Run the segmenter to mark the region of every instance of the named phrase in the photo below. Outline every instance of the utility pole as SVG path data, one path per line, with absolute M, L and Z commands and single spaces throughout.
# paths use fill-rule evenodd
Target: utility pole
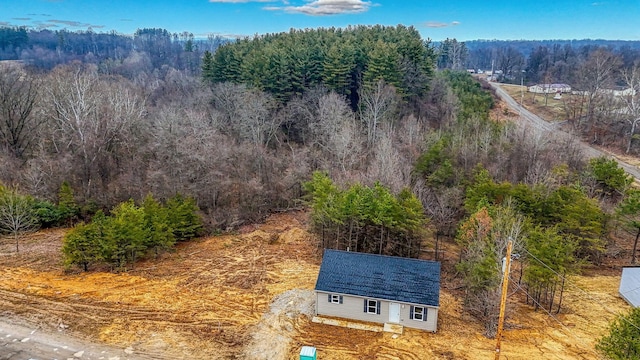
M 510 270 L 511 258 L 512 244 L 512 240 L 509 240 L 507 246 L 507 251 L 504 265 L 503 270 L 503 275 L 502 288 L 500 308 L 498 326 L 496 338 L 495 360 L 500 360 L 500 354 L 501 340 L 504 322 L 504 316 L 507 296 L 509 275 Z
M 522 70 L 520 71 L 521 79 L 521 95 L 519 111 L 519 115 L 520 117 L 522 116 L 522 112 L 524 96 L 524 92 L 523 75 Z
M 494 79 L 494 61 L 492 58 L 491 67 L 491 76 L 490 74 L 491 79 Z

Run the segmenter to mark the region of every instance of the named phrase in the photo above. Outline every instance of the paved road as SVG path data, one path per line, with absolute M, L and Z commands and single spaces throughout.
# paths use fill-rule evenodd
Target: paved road
M 134 353 L 133 349 L 119 349 L 91 343 L 74 338 L 62 333 L 46 333 L 27 325 L 5 317 L 0 316 L 0 360 L 65 360 L 69 359 L 78 360 L 140 360 L 149 358 Z
M 514 111 L 520 114 L 522 119 L 528 123 L 534 128 L 539 130 L 551 132 L 565 136 L 574 136 L 559 129 L 555 126 L 532 113 L 522 106 L 515 100 L 495 82 L 490 82 L 490 84 L 496 91 L 499 97 Z M 607 153 L 595 148 L 584 142 L 580 142 L 584 154 L 589 158 L 605 156 L 616 160 L 623 169 L 630 175 L 634 177 L 636 181 L 640 181 L 640 169 L 637 167 L 629 164 Z

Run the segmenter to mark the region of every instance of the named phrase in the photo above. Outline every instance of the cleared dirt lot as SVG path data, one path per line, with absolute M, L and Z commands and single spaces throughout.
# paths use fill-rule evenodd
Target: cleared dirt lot
M 0 309 L 5 314 L 19 317 L 37 325 L 41 331 L 64 331 L 84 338 L 135 351 L 154 358 L 235 359 L 296 359 L 301 345 L 317 346 L 319 359 L 486 359 L 493 356 L 496 341 L 482 337 L 482 326 L 461 312 L 461 301 L 447 287 L 446 280 L 442 290 L 438 332 L 434 334 L 406 329 L 402 336 L 347 329 L 312 323 L 307 315 L 313 310 L 309 299 L 319 267 L 319 253 L 305 227 L 305 214 L 298 213 L 274 216 L 264 224 L 244 228 L 239 234 L 211 237 L 179 245 L 175 252 L 142 262 L 126 273 L 116 274 L 103 271 L 65 273 L 60 265 L 59 249 L 64 230 L 41 232 L 24 241 L 20 255 L 13 254 L 9 241 L 0 243 Z M 592 346 L 614 315 L 629 308 L 617 295 L 619 277 L 595 271 L 595 275 L 574 277 L 565 298 L 563 312 L 553 318 L 541 311 L 536 312 L 521 303 L 522 293 L 512 288 L 510 312 L 502 348 L 506 359 L 599 359 Z

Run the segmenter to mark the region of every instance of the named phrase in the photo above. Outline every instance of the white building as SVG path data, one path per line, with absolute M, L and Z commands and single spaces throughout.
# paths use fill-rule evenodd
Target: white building
M 622 298 L 634 307 L 640 307 L 640 267 L 623 267 L 619 289 L 619 293 Z
M 548 94 L 550 93 L 552 94 L 559 93 L 571 93 L 571 88 L 569 85 L 560 83 L 560 84 L 553 83 L 555 84 L 539 84 L 532 86 L 528 87 L 528 92 Z

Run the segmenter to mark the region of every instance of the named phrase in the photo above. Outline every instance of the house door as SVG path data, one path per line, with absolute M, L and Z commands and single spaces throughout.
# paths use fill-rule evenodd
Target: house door
M 392 323 L 399 323 L 400 321 L 400 304 L 391 302 L 390 304 L 389 302 L 389 322 Z

